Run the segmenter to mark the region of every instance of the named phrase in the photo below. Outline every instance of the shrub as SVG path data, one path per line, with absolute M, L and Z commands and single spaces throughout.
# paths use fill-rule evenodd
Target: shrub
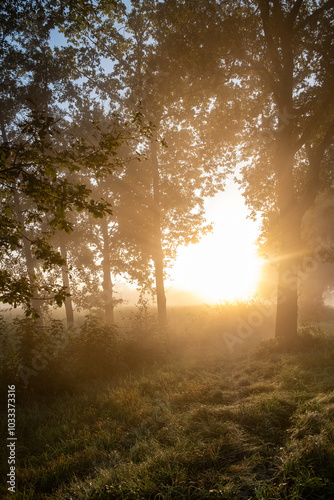
M 73 333 L 64 354 L 66 366 L 66 370 L 73 376 L 80 379 L 89 379 L 101 377 L 107 377 L 122 372 L 124 368 L 120 345 L 120 335 L 116 326 L 107 326 L 97 316 L 89 315 L 86 318 L 82 326 Z
M 154 315 L 150 314 L 145 310 L 140 310 L 139 312 L 130 316 L 124 325 L 124 334 L 122 346 L 123 359 L 127 366 L 130 370 L 144 367 L 158 362 L 162 362 L 167 359 L 168 345 L 167 331 L 161 328 L 157 319 Z
M 64 347 L 67 340 L 67 335 L 62 321 L 51 319 L 47 320 L 42 324 L 32 319 L 26 318 L 16 318 L 11 321 L 1 321 L 1 369 L 2 373 L 1 382 L 2 388 L 9 384 L 15 384 L 18 391 L 23 392 L 29 387 L 29 391 L 37 392 L 39 396 L 49 395 L 66 386 L 66 378 L 61 361 Z

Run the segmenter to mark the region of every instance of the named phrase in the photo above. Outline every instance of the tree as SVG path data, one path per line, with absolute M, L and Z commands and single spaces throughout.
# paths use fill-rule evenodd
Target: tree
M 222 111 L 222 119 L 240 122 L 235 135 L 239 145 L 239 159 L 244 161 L 241 181 L 246 201 L 251 208 L 253 217 L 260 212 L 264 220 L 264 230 L 275 225 L 279 240 L 279 275 L 276 332 L 276 338 L 292 341 L 297 336 L 297 309 L 298 267 L 303 250 L 301 227 L 304 215 L 312 206 L 320 192 L 333 186 L 333 164 L 329 160 L 333 145 L 334 124 L 333 115 L 333 59 L 332 26 L 334 11 L 333 0 L 310 3 L 302 0 L 259 0 L 251 2 L 240 0 L 226 3 L 194 1 L 185 3 L 180 1 L 167 0 L 161 5 L 160 30 L 172 34 L 166 38 L 166 50 L 178 55 L 181 46 L 186 77 L 196 91 L 210 94 Z
M 108 130 L 99 131 L 93 143 L 87 141 L 87 136 L 80 136 L 79 129 L 68 114 L 67 110 L 79 109 L 81 113 L 87 96 L 84 83 L 80 89 L 76 81 L 79 76 L 75 62 L 77 52 L 67 47 L 50 47 L 50 31 L 65 20 L 61 10 L 46 0 L 42 2 L 15 2 L 14 6 L 8 1 L 1 12 L 3 31 L 1 41 L 2 88 L 0 121 L 2 135 L 0 177 L 2 204 L 1 210 L 2 236 L 1 300 L 15 306 L 24 304 L 27 314 L 38 314 L 40 300 L 54 301 L 59 305 L 64 301 L 68 293 L 68 279 L 64 268 L 66 250 L 63 239 L 59 235 L 61 250 L 60 254 L 51 244 L 51 237 L 56 231 L 71 233 L 74 223 L 70 216 L 73 211 L 86 211 L 98 219 L 111 212 L 110 204 L 103 200 L 96 201 L 91 196 L 93 191 L 88 186 L 92 178 L 101 178 L 125 162 L 116 156 L 121 146 L 141 134 L 142 127 L 140 113 L 135 113 L 130 122 L 120 122 L 114 114 Z M 19 275 L 9 268 L 8 261 L 20 253 L 23 246 L 28 271 Z M 51 281 L 48 274 L 56 265 L 62 268 L 63 286 Z M 89 4 L 81 5 L 82 14 L 90 11 Z
M 271 158 L 276 184 L 276 205 L 279 212 L 280 250 L 276 337 L 291 340 L 296 336 L 297 328 L 298 269 L 303 251 L 303 245 L 301 239 L 301 228 L 304 215 L 313 205 L 319 193 L 329 185 L 332 167 L 325 161 L 332 144 L 334 132 L 333 109 L 333 70 L 327 62 L 327 47 L 330 35 L 328 28 L 333 12 L 334 4 L 329 1 L 314 9 L 308 9 L 306 3 L 297 1 L 292 6 L 281 3 L 275 6 L 268 5 L 264 2 L 259 3 L 265 46 L 266 67 L 270 73 L 266 78 L 279 119 L 271 147 Z
M 55 104 L 60 95 L 65 100 L 68 88 L 64 83 L 65 72 L 60 69 L 65 60 L 58 53 L 57 57 L 50 48 L 49 41 L 50 30 L 54 27 L 54 16 L 49 11 L 49 3 L 44 1 L 44 7 L 40 3 L 5 2 L 1 11 L 1 26 L 2 30 L 1 45 L 1 105 L 0 120 L 2 140 L 2 163 L 1 178 L 3 190 L 4 211 L 11 219 L 13 227 L 17 223 L 22 236 L 23 253 L 28 275 L 17 279 L 16 284 L 26 288 L 26 292 L 32 294 L 31 299 L 33 308 L 40 317 L 42 301 L 37 292 L 39 285 L 37 281 L 37 264 L 31 244 L 33 239 L 43 245 L 47 241 L 42 239 L 37 240 L 37 218 L 29 220 L 24 214 L 32 208 L 24 192 L 29 168 L 23 168 L 24 174 L 19 165 L 21 161 L 30 161 L 28 157 L 32 150 L 28 151 L 31 142 L 39 135 L 41 151 L 34 145 L 36 154 L 44 154 L 48 136 L 53 120 L 50 116 L 52 110 L 55 118 L 61 116 Z M 7 286 L 13 287 L 13 282 L 6 282 L 7 270 L 3 269 L 3 284 L 7 299 L 15 300 Z M 8 222 L 6 218 L 4 231 L 9 237 Z M 62 91 L 58 90 L 60 81 L 63 80 Z M 56 291 L 56 300 L 61 300 Z M 3 233 L 3 243 L 7 239 Z M 32 175 L 33 168 L 31 164 L 30 169 Z M 15 246 L 16 253 L 19 246 Z M 57 260 L 56 254 L 52 257 Z M 29 282 L 31 286 L 28 292 Z
M 128 7 L 118 3 L 119 11 L 102 4 L 98 5 L 99 11 L 90 19 L 80 23 L 80 31 L 71 32 L 65 29 L 65 33 L 78 44 L 85 47 L 84 52 L 94 56 L 91 61 L 88 56 L 84 62 L 91 76 L 90 83 L 103 99 L 112 102 L 116 91 L 120 110 L 127 114 L 138 102 L 145 121 L 153 124 L 154 133 L 151 139 L 142 142 L 141 149 L 148 159 L 140 164 L 129 164 L 121 176 L 122 185 L 127 187 L 120 198 L 118 212 L 119 229 L 129 248 L 134 248 L 148 268 L 153 262 L 154 276 L 159 318 L 162 325 L 166 324 L 166 299 L 164 285 L 167 263 L 174 259 L 178 245 L 196 241 L 211 228 L 205 221 L 204 210 L 204 196 L 213 194 L 222 187 L 224 176 L 217 166 L 221 156 L 204 141 L 207 135 L 196 118 L 196 111 L 182 102 L 185 87 L 176 62 L 165 57 L 154 18 L 157 6 L 155 2 L 135 1 Z M 117 29 L 117 23 L 124 25 L 124 36 Z M 208 101 L 205 113 L 210 113 Z M 106 59 L 110 60 L 109 65 L 104 64 Z M 98 69 L 98 59 L 102 61 Z M 169 92 L 172 84 L 174 92 Z
M 36 261 L 42 261 L 44 273 L 55 265 L 61 266 L 65 264 L 64 260 L 58 252 L 52 248 L 49 240 L 55 230 L 70 232 L 73 228 L 68 219 L 68 213 L 73 210 L 86 210 L 98 218 L 111 211 L 109 204 L 102 200 L 96 201 L 90 197 L 92 191 L 83 183 L 69 182 L 65 172 L 72 172 L 85 167 L 95 176 L 102 166 L 109 171 L 113 168 L 110 156 L 117 146 L 104 145 L 97 149 L 86 145 L 81 141 L 73 141 L 70 148 L 58 149 L 53 142 L 45 142 L 46 130 L 51 137 L 53 132 L 48 119 L 36 115 L 24 125 L 24 135 L 20 142 L 4 142 L 1 146 L 2 159 L 0 173 L 2 193 L 2 205 L 1 209 L 2 231 L 1 246 L 3 253 L 9 255 L 21 248 L 22 242 L 26 241 L 30 251 Z M 53 299 L 60 305 L 66 296 L 64 288 L 53 289 L 46 283 L 37 285 L 34 267 L 28 267 L 28 276 L 13 276 L 8 268 L 2 268 L 1 273 L 1 301 L 14 305 L 25 304 L 27 312 L 31 313 L 30 301 L 36 288 L 42 288 L 45 293 L 53 295 Z M 19 197 L 21 201 L 21 209 L 14 203 Z M 30 226 L 32 231 L 26 231 Z

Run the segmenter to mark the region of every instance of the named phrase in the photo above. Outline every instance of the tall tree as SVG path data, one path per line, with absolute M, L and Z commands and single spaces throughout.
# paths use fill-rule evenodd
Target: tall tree
M 259 17 L 263 46 L 262 59 L 258 74 L 265 70 L 261 80 L 267 84 L 272 104 L 270 113 L 263 113 L 263 120 L 267 119 L 276 120 L 271 141 L 265 145 L 269 150 L 270 169 L 275 179 L 275 202 L 279 217 L 280 250 L 276 332 L 276 337 L 289 340 L 295 338 L 297 331 L 298 291 L 298 272 L 301 258 L 305 252 L 301 237 L 301 232 L 303 217 L 312 206 L 321 191 L 329 187 L 332 176 L 332 165 L 328 164 L 327 157 L 333 144 L 334 130 L 333 67 L 328 58 L 328 50 L 332 33 L 330 27 L 334 14 L 334 2 L 325 2 L 310 9 L 306 2 L 297 1 L 292 4 L 285 2 L 273 3 L 259 2 Z M 252 194 L 252 186 L 248 183 L 249 171 L 245 172 L 246 194 Z M 253 56 L 249 66 L 254 68 L 257 62 Z M 268 172 L 266 178 L 270 179 Z
M 132 198 L 131 189 L 127 180 L 127 174 L 129 170 L 133 170 L 143 155 L 136 149 L 150 134 L 150 128 L 144 125 L 141 111 L 135 109 L 133 113 L 128 112 L 128 120 L 123 119 L 119 113 L 112 113 L 102 109 L 97 102 L 92 103 L 90 98 L 89 107 L 84 112 L 80 111 L 76 116 L 77 128 L 80 128 L 80 135 L 89 136 L 89 141 L 94 143 L 107 132 L 113 131 L 113 136 L 117 141 L 117 133 L 126 138 L 119 147 L 117 156 L 114 160 L 115 169 L 106 176 L 102 175 L 97 178 L 93 178 L 82 173 L 80 178 L 88 182 L 94 196 L 108 200 L 112 208 L 113 213 L 112 217 L 106 217 L 97 225 L 87 213 L 78 226 L 86 225 L 86 230 L 82 232 L 87 244 L 94 245 L 94 255 L 91 261 L 91 265 L 94 270 L 100 261 L 102 280 L 100 284 L 103 290 L 102 301 L 105 305 L 105 318 L 108 324 L 112 324 L 114 320 L 114 308 L 120 300 L 116 298 L 113 281 L 120 275 L 133 282 L 141 289 L 146 288 L 148 284 L 148 278 L 143 261 L 144 257 L 135 245 L 129 241 L 127 228 L 123 221 L 125 220 L 124 213 L 130 214 L 129 209 L 135 210 L 139 207 L 130 203 Z M 78 267 L 80 265 L 81 250 L 75 258 Z M 92 133 L 92 123 L 95 127 Z M 135 231 L 140 230 L 135 225 Z
M 166 324 L 166 299 L 164 285 L 167 262 L 174 259 L 178 245 L 195 241 L 210 228 L 206 223 L 204 213 L 204 196 L 214 194 L 222 185 L 224 175 L 219 171 L 217 150 L 204 141 L 205 132 L 196 118 L 196 112 L 191 105 L 185 106 L 182 99 L 186 87 L 182 81 L 177 62 L 169 61 L 160 47 L 159 32 L 155 25 L 156 2 L 134 1 L 129 7 L 119 4 L 118 15 L 122 16 L 115 21 L 115 7 L 110 11 L 103 3 L 99 12 L 75 33 L 75 37 L 91 51 L 95 48 L 94 63 L 88 64 L 95 91 L 111 102 L 117 89 L 111 82 L 118 80 L 118 100 L 120 109 L 126 114 L 139 102 L 144 120 L 154 125 L 154 133 L 151 139 L 143 142 L 141 149 L 147 155 L 147 160 L 138 165 L 130 164 L 121 175 L 122 183 L 127 185 L 127 194 L 121 197 L 119 212 L 120 225 L 128 243 L 136 246 L 138 255 L 148 255 L 153 264 L 158 311 L 161 324 Z M 121 19 L 125 30 L 122 38 L 116 27 Z M 210 112 L 210 103 L 206 100 L 202 115 Z M 99 72 L 95 62 L 100 58 L 101 62 Z M 106 65 L 106 58 L 111 62 Z
M 322 190 L 328 189 L 333 179 L 333 163 L 328 161 L 333 147 L 334 122 L 333 117 L 334 102 L 333 83 L 333 28 L 334 4 L 332 0 L 324 0 L 311 3 L 303 0 L 256 0 L 252 2 L 237 0 L 227 3 L 195 1 L 187 2 L 167 0 L 160 5 L 160 30 L 166 33 L 165 49 L 182 60 L 185 76 L 194 91 L 211 95 L 222 112 L 221 118 L 232 122 L 239 121 L 235 136 L 239 144 L 239 160 L 245 160 L 241 182 L 245 196 L 254 216 L 260 212 L 263 216 L 266 229 L 268 217 L 276 223 L 276 231 L 279 236 L 279 276 L 277 310 L 276 338 L 292 340 L 297 336 L 297 312 L 298 266 L 304 249 L 301 240 L 301 226 L 303 218 Z
M 70 47 L 51 47 L 50 32 L 58 25 L 62 25 L 64 13 L 51 1 L 35 2 L 5 2 L 1 12 L 2 28 L 0 60 L 2 69 L 1 104 L 0 120 L 2 133 L 0 179 L 2 200 L 1 213 L 2 229 L 1 248 L 4 257 L 1 269 L 1 300 L 14 305 L 25 304 L 28 315 L 37 309 L 30 306 L 37 290 L 44 291 L 44 297 L 60 304 L 66 297 L 68 285 L 53 287 L 44 272 L 52 269 L 54 265 L 64 266 L 66 249 L 63 248 L 63 256 L 52 247 L 50 238 L 56 230 L 70 232 L 74 226 L 69 216 L 72 211 L 85 211 L 100 219 L 105 213 L 111 213 L 109 204 L 103 200 L 96 201 L 91 197 L 92 191 L 82 179 L 81 170 L 89 180 L 100 177 L 120 166 L 117 151 L 129 138 L 140 120 L 140 115 L 133 116 L 131 122 L 132 128 L 126 127 L 101 132 L 93 144 L 75 131 L 66 112 L 85 103 L 85 81 L 79 89 L 77 79 L 82 76 L 75 61 L 83 54 Z M 22 243 L 25 251 L 28 274 L 21 276 L 14 275 L 6 265 L 8 258 L 20 250 Z M 90 3 L 80 5 L 81 15 L 90 12 Z M 71 1 L 65 10 L 71 12 Z M 63 283 L 67 281 L 63 267 Z

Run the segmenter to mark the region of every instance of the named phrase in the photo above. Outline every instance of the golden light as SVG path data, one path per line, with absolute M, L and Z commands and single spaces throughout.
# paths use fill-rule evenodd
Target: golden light
M 208 201 L 207 208 L 207 220 L 214 222 L 214 232 L 205 237 L 196 245 L 180 248 L 172 273 L 172 288 L 166 297 L 170 304 L 173 299 L 173 291 L 180 290 L 196 296 L 200 301 L 213 304 L 222 301 L 245 300 L 251 298 L 256 291 L 261 271 L 262 261 L 256 254 L 255 242 L 259 231 L 258 224 L 247 218 L 247 209 L 244 204 L 242 196 L 234 184 L 230 183 L 225 192 Z

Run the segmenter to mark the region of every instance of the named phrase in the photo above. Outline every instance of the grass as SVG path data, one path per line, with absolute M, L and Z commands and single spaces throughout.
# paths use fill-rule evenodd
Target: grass
M 306 328 L 293 352 L 286 352 L 271 340 L 238 357 L 223 356 L 213 350 L 202 352 L 199 333 L 197 337 L 199 349 L 186 356 L 171 355 L 163 362 L 107 379 L 86 380 L 72 392 L 60 392 L 47 400 L 20 394 L 17 406 L 17 494 L 8 493 L 4 480 L 0 492 L 4 499 L 144 499 L 203 499 L 210 498 L 235 499 L 334 499 L 334 342 L 331 337 L 318 331 L 310 335 Z M 4 478 L 8 471 L 6 447 L 1 452 L 1 473 Z M 2 412 L 1 435 L 6 436 L 6 417 Z

